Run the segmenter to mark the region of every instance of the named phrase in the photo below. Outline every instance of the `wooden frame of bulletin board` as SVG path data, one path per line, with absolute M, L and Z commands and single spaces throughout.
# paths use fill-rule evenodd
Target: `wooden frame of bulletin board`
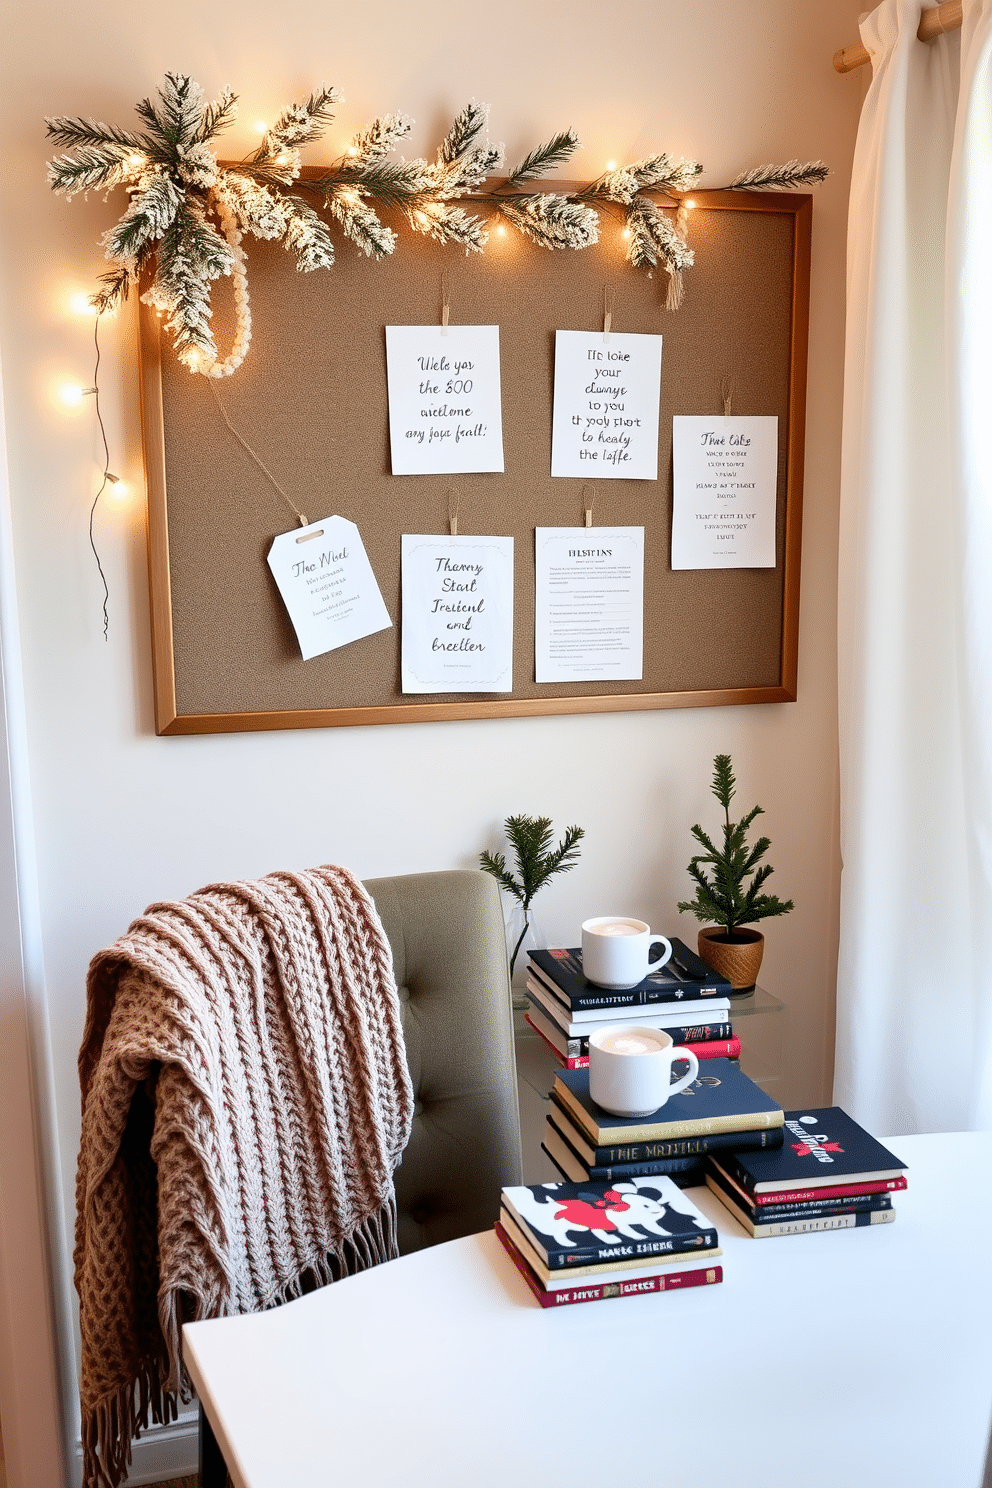
M 696 192 L 689 237 L 696 257 L 679 311 L 665 312 L 666 273 L 650 277 L 624 263 L 620 223 L 605 215 L 600 244 L 585 250 L 548 252 L 514 233 L 492 236 L 485 254 L 464 256 L 405 233 L 393 256 L 375 264 L 344 244 L 331 271 L 300 276 L 283 248 L 268 242 L 248 245 L 254 338 L 243 368 L 216 386 L 180 366 L 152 310 L 141 306 L 142 419 L 146 469 L 156 727 L 162 735 L 791 701 L 796 698 L 801 523 L 812 201 L 807 194 Z M 459 533 L 514 536 L 514 686 L 512 694 L 409 696 L 400 691 L 400 540 L 403 533 L 445 533 L 456 500 Z M 453 323 L 499 325 L 506 473 L 427 477 L 390 475 L 384 326 L 439 323 L 444 274 Z M 594 524 L 645 526 L 644 673 L 642 682 L 543 684 L 534 683 L 534 527 L 581 525 L 591 496 Z M 779 416 L 776 568 L 672 572 L 670 565 L 672 416 L 720 413 L 729 387 L 733 414 Z M 604 289 L 612 293 L 614 331 L 663 333 L 658 481 L 553 479 L 549 470 L 555 329 L 597 330 L 603 325 Z M 297 509 L 316 522 L 336 513 L 358 523 L 394 627 L 305 662 L 264 558 L 275 535 L 295 525 L 285 503 L 227 426 L 216 399 Z M 216 290 L 215 332 L 222 349 L 231 336 L 223 283 Z

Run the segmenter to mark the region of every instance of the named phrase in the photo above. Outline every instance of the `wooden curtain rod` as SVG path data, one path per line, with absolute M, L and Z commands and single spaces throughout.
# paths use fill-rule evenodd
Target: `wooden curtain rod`
M 919 40 L 930 43 L 944 33 L 962 28 L 962 0 L 947 0 L 935 7 L 923 10 L 917 33 Z M 870 55 L 862 43 L 839 49 L 833 56 L 833 66 L 839 73 L 846 73 L 870 62 Z

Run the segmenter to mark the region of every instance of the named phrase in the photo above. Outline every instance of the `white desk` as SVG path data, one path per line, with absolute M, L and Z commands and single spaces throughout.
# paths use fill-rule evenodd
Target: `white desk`
M 725 1282 L 711 1288 L 540 1310 L 491 1233 L 470 1237 L 398 1260 L 264 1314 L 193 1324 L 183 1329 L 186 1361 L 238 1488 L 600 1488 L 662 1488 L 836 1488 L 844 1482 L 898 1488 L 980 1488 L 992 1401 L 992 1288 L 988 1274 L 992 1228 L 992 1134 L 891 1139 L 889 1146 L 909 1164 L 909 1190 L 896 1198 L 898 1221 L 889 1227 L 752 1241 L 706 1189 L 692 1192 L 720 1230 Z

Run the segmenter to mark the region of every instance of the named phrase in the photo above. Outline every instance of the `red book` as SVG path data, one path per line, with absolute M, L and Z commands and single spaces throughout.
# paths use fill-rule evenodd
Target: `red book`
M 906 1177 L 886 1179 L 841 1185 L 831 1185 L 808 1188 L 799 1188 L 743 1195 L 753 1205 L 782 1204 L 853 1197 L 875 1193 L 905 1190 L 908 1186 Z
M 590 1284 L 571 1285 L 552 1290 L 544 1290 L 539 1280 L 507 1235 L 498 1221 L 494 1226 L 497 1237 L 542 1308 L 547 1308 L 630 1295 L 675 1290 L 718 1283 L 723 1281 L 722 1266 L 675 1271 L 668 1269 L 663 1274 L 641 1275 L 636 1268 L 594 1278 Z

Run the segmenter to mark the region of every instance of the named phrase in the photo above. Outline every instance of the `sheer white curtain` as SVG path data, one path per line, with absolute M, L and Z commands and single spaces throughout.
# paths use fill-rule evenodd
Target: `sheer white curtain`
M 920 0 L 884 0 L 860 27 L 874 67 L 855 152 L 850 216 L 839 605 L 842 883 L 835 1099 L 877 1134 L 992 1127 L 992 0 L 964 0 L 964 28 L 929 45 L 916 40 Z

